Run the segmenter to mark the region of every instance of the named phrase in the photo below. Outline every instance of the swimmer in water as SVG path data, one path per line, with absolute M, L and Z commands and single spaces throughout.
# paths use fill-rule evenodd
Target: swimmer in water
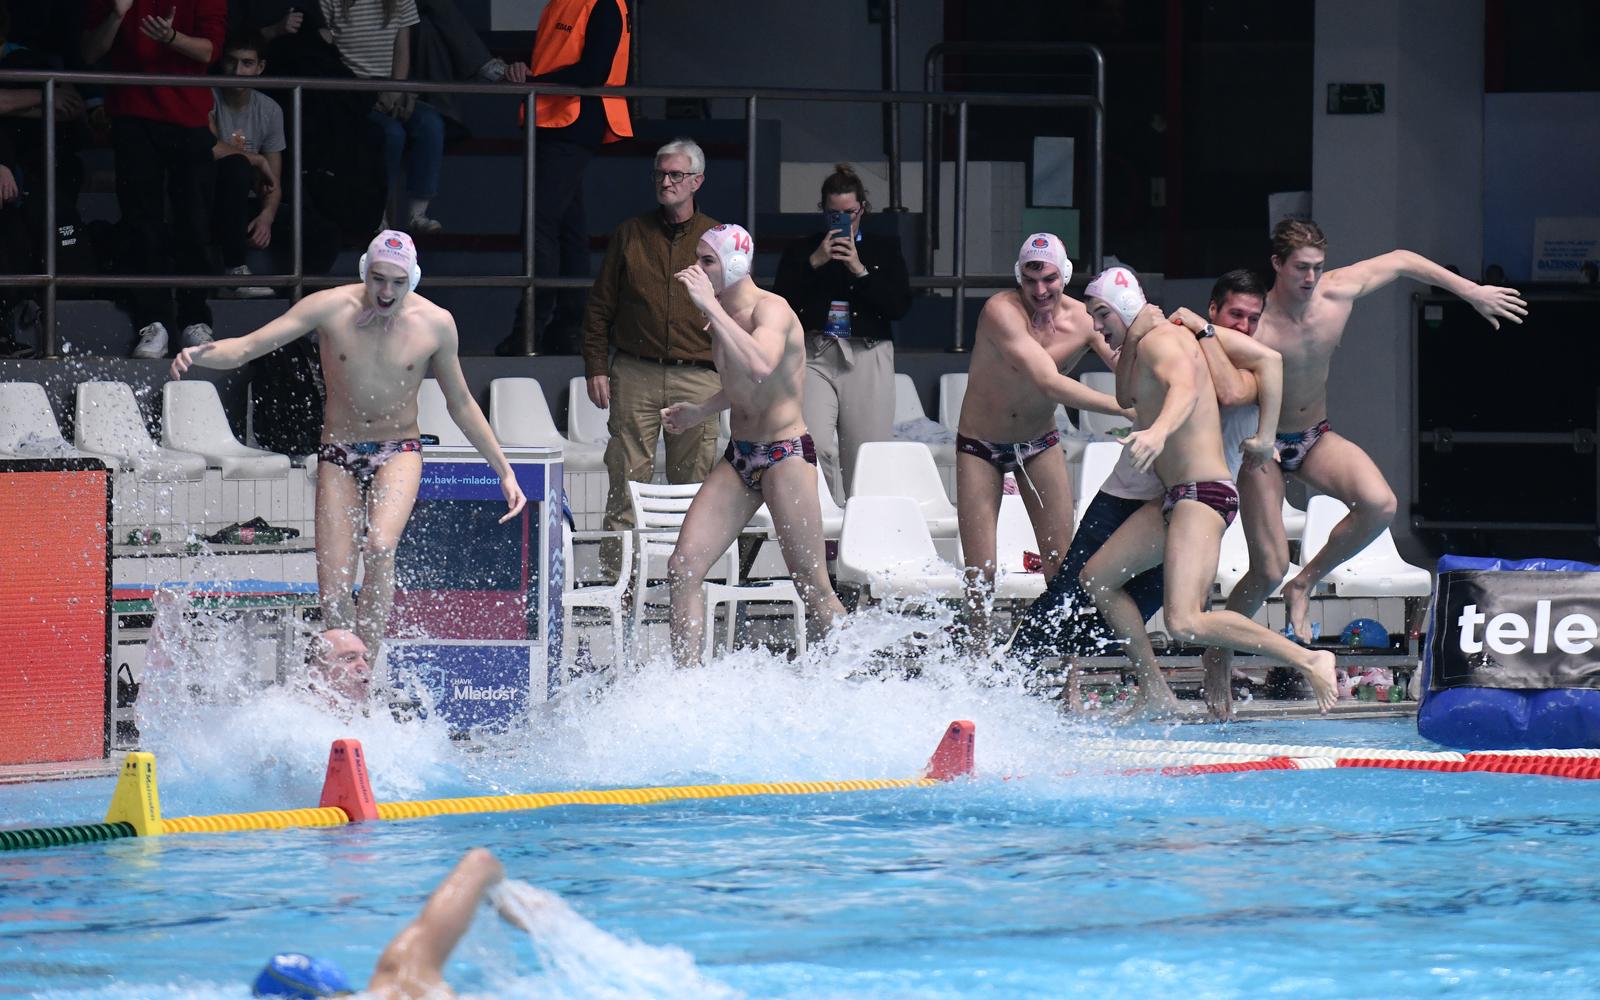
M 1288 621 L 1296 637 L 1310 641 L 1309 596 L 1317 583 L 1388 529 L 1397 508 L 1396 497 L 1373 460 L 1358 446 L 1329 428 L 1327 386 L 1332 356 L 1340 344 L 1356 301 L 1403 277 L 1445 288 L 1466 301 L 1497 330 L 1501 320 L 1520 324 L 1528 309 L 1516 289 L 1476 284 L 1411 251 L 1397 250 L 1324 273 L 1327 239 L 1314 221 L 1289 219 L 1278 224 L 1273 233 L 1271 260 L 1275 275 L 1255 337 L 1283 357 L 1284 391 L 1281 424 L 1276 443 L 1278 459 L 1243 473 L 1240 480 L 1241 510 L 1250 558 L 1249 571 L 1231 593 L 1226 606 L 1245 615 L 1253 615 L 1281 581 Z M 1326 543 L 1293 579 L 1283 582 L 1289 565 L 1288 546 L 1281 513 L 1286 473 L 1296 475 L 1315 490 L 1343 501 L 1352 509 L 1332 530 Z M 1226 653 L 1207 665 L 1225 677 Z
M 1050 233 L 1036 233 L 1024 241 L 1013 269 L 1018 288 L 997 293 L 987 300 L 978 320 L 956 440 L 958 528 L 967 570 L 967 643 L 970 651 L 979 652 L 988 642 L 988 615 L 996 568 L 996 531 L 1005 473 L 1013 473 L 1038 542 L 1046 581 L 1054 579 L 1070 544 L 1074 516 L 1072 488 L 1055 420 L 1057 404 L 1103 413 L 1129 415 L 1110 395 L 1088 388 L 1068 375 L 1088 349 L 1095 349 L 1109 367 L 1112 362 L 1082 305 L 1064 293 L 1073 271 L 1061 239 Z
M 509 509 L 501 524 L 519 515 L 527 500 L 464 377 L 458 358 L 458 333 L 450 313 L 413 292 L 421 277 L 415 246 L 406 233 L 387 230 L 375 237 L 360 262 L 361 282 L 308 294 L 280 317 L 249 334 L 185 349 L 172 361 L 171 378 L 179 379 L 193 366 L 232 370 L 317 329 L 327 391 L 316 488 L 316 558 L 323 622 L 330 628 L 354 630 L 375 659 L 393 606 L 395 553 L 418 493 L 423 464 L 417 415 L 419 389 L 431 366 L 452 418 L 497 475 Z M 358 564 L 364 565 L 360 606 L 353 599 Z
M 1117 398 L 1135 406 L 1135 429 L 1123 442 L 1137 471 L 1155 470 L 1166 490 L 1161 500 L 1144 504 L 1113 533 L 1082 570 L 1081 581 L 1112 629 L 1124 639 L 1141 688 L 1132 715 L 1173 714 L 1179 706 L 1161 674 L 1137 605 L 1123 587 L 1143 570 L 1162 564 L 1166 628 L 1179 642 L 1215 645 L 1262 654 L 1299 668 L 1309 679 L 1320 709 L 1325 712 L 1338 700 L 1333 653 L 1308 650 L 1232 611 L 1207 611 L 1223 532 L 1239 509 L 1239 497 L 1224 460 L 1218 402 L 1201 346 L 1192 332 L 1167 320 L 1158 308 L 1147 303 L 1133 271 L 1113 266 L 1094 280 L 1085 293 L 1095 328 L 1117 356 Z M 1244 446 L 1247 463 L 1270 456 L 1281 399 L 1281 369 L 1267 364 L 1256 372 L 1260 416 L 1257 432 Z
M 677 403 L 660 411 L 667 433 L 681 434 L 729 407 L 732 441 L 695 496 L 685 516 L 669 565 L 674 659 L 681 665 L 700 662 L 705 609 L 702 585 L 707 572 L 735 540 L 762 503 L 766 501 L 785 562 L 814 626 L 825 633 L 844 612 L 827 576 L 814 444 L 804 425 L 801 404 L 806 359 L 803 327 L 784 298 L 757 287 L 748 274 L 755 250 L 749 233 L 738 225 L 719 225 L 707 231 L 697 245 L 698 263 L 675 274 L 693 302 L 707 317 L 714 361 L 722 383 L 721 391 L 698 403 Z
M 487 849 L 477 848 L 466 853 L 451 872 L 440 882 L 417 917 L 393 938 L 385 948 L 362 995 L 383 1000 L 412 1000 L 455 996 L 443 978 L 443 968 L 458 942 L 470 927 L 480 905 L 487 897 L 495 906 L 501 917 L 520 929 L 528 930 L 520 916 L 491 891 L 503 882 L 506 874 L 499 860 Z M 253 997 L 315 998 L 352 995 L 357 991 L 335 964 L 300 953 L 287 952 L 274 955 L 253 984 Z

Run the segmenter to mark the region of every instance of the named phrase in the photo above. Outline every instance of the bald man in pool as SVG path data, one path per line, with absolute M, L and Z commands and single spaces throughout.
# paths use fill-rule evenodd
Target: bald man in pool
M 466 853 L 451 872 L 437 886 L 418 916 L 392 939 L 381 954 L 363 995 L 381 1000 L 416 1000 L 454 996 L 443 976 L 443 968 L 458 942 L 469 928 L 481 903 L 488 898 L 502 918 L 525 931 L 521 917 L 493 890 L 505 880 L 504 868 L 490 851 L 478 847 Z M 275 954 L 254 982 L 253 997 L 314 998 L 354 994 L 355 990 L 335 964 L 300 953 Z

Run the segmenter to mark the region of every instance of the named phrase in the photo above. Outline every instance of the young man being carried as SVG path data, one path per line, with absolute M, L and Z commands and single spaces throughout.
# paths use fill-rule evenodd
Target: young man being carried
M 1155 470 L 1166 490 L 1161 502 L 1145 504 L 1118 528 L 1085 566 L 1080 579 L 1112 629 L 1125 641 L 1139 681 L 1139 695 L 1132 710 L 1141 715 L 1176 711 L 1177 703 L 1160 672 L 1137 605 L 1122 587 L 1143 571 L 1163 563 L 1166 626 L 1179 642 L 1220 646 L 1263 654 L 1294 666 L 1308 676 L 1320 708 L 1326 711 L 1337 699 L 1333 653 L 1308 650 L 1232 611 L 1207 611 L 1222 533 L 1238 511 L 1239 497 L 1224 460 L 1218 406 L 1204 354 L 1193 333 L 1166 320 L 1157 308 L 1147 304 L 1132 271 L 1114 266 L 1091 283 L 1086 294 L 1090 317 L 1117 357 L 1118 396 L 1136 408 L 1135 429 L 1123 442 L 1137 471 Z M 1257 371 L 1260 421 L 1256 435 L 1244 443 L 1245 465 L 1252 466 L 1270 458 L 1281 396 L 1281 371 L 1269 363 Z
M 691 503 L 670 560 L 673 659 L 681 665 L 700 661 L 705 609 L 702 587 L 707 570 L 728 549 L 764 500 L 773 516 L 774 528 L 789 571 L 814 623 L 824 632 L 844 611 L 827 578 L 814 446 L 802 418 L 801 399 L 806 360 L 803 328 L 784 298 L 758 288 L 748 276 L 754 251 L 751 235 L 738 225 L 719 225 L 705 232 L 698 245 L 699 262 L 675 275 L 709 322 L 713 357 L 723 388 L 700 403 L 677 403 L 660 411 L 667 433 L 681 434 L 730 406 L 732 440 Z
M 1111 634 L 1078 580 L 1082 568 L 1118 527 L 1149 501 L 1159 498 L 1165 490 L 1155 472 L 1135 469 L 1130 451 L 1124 449 L 1111 473 L 1093 497 L 1075 532 L 1061 571 L 1023 616 L 1008 652 L 1024 659 L 1051 654 L 1070 659 L 1100 653 Z M 1251 339 L 1264 306 L 1265 287 L 1251 271 L 1237 270 L 1224 273 L 1213 286 L 1208 305 L 1208 318 L 1202 319 L 1186 308 L 1178 308 L 1170 319 L 1194 332 L 1207 363 L 1223 413 L 1224 450 L 1230 473 L 1236 473 L 1242 461 L 1242 442 L 1254 435 L 1257 428 L 1256 387 L 1263 370 L 1281 366 L 1277 354 Z M 1125 586 L 1146 622 L 1163 605 L 1162 572 L 1158 565 L 1139 574 Z M 1062 693 L 1076 710 L 1076 686 L 1070 677 Z
M 988 609 L 996 568 L 996 529 L 1005 473 L 1014 473 L 1039 545 L 1046 581 L 1056 576 L 1070 541 L 1073 521 L 1073 496 L 1054 415 L 1058 404 L 1109 414 L 1126 414 L 1113 398 L 1062 374 L 1076 365 L 1086 349 L 1100 342 L 1082 305 L 1064 293 L 1073 270 L 1061 240 L 1051 233 L 1036 233 L 1025 240 L 1013 269 L 1019 288 L 992 295 L 980 313 L 956 438 L 958 527 L 966 565 L 969 647 L 981 650 L 988 637 Z
M 1276 279 L 1265 303 L 1257 338 L 1282 354 L 1284 374 L 1283 423 L 1291 429 L 1277 433 L 1278 460 L 1246 472 L 1239 482 L 1251 567 L 1228 599 L 1228 608 L 1252 616 L 1283 579 L 1288 569 L 1288 548 L 1281 515 L 1285 473 L 1295 474 L 1316 491 L 1335 497 L 1351 507 L 1350 513 L 1333 528 L 1326 544 L 1282 590 L 1292 634 L 1310 641 L 1309 597 L 1316 584 L 1387 529 L 1397 508 L 1396 498 L 1378 468 L 1362 449 L 1329 428 L 1326 390 L 1331 359 L 1341 341 L 1355 302 L 1402 277 L 1443 287 L 1469 303 L 1497 330 L 1502 319 L 1519 324 L 1528 310 L 1515 289 L 1478 285 L 1411 251 L 1398 250 L 1323 274 L 1327 240 L 1315 222 L 1289 219 L 1277 224 L 1272 237 L 1272 262 Z
M 317 329 L 327 395 L 316 485 L 316 545 L 318 584 L 325 629 L 354 629 L 375 659 L 393 603 L 395 555 L 418 492 L 423 465 L 417 416 L 419 389 L 431 367 L 446 400 L 450 416 L 497 474 L 509 508 L 501 524 L 519 515 L 526 501 L 514 474 L 466 382 L 457 357 L 458 335 L 450 313 L 412 292 L 421 278 L 415 247 L 406 233 L 384 230 L 372 242 L 360 262 L 362 283 L 337 287 L 306 296 L 281 317 L 247 335 L 183 349 L 170 367 L 174 380 L 194 366 L 232 370 Z M 359 563 L 365 564 L 359 609 L 352 598 Z

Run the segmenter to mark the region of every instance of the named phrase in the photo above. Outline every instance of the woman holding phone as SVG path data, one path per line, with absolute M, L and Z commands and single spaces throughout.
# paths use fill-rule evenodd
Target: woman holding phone
M 781 257 L 775 288 L 792 306 L 807 333 L 807 371 L 803 397 L 803 418 L 815 442 L 817 457 L 835 500 L 843 505 L 851 485 L 857 450 L 862 443 L 892 438 L 894 403 L 894 358 L 891 322 L 904 317 L 912 305 L 909 278 L 898 240 L 887 232 L 864 238 L 861 223 L 870 206 L 862 180 L 848 164 L 839 164 L 822 183 L 819 206 L 824 216 L 824 231 L 792 244 Z

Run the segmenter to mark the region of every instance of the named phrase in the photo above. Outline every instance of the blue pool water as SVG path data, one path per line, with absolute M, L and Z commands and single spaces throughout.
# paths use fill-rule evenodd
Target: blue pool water
M 270 952 L 294 948 L 328 956 L 363 980 L 381 949 L 466 848 L 491 847 L 513 877 L 561 894 L 575 914 L 556 931 L 524 936 L 483 911 L 447 971 L 460 992 L 493 997 L 1100 997 L 1590 997 L 1600 991 L 1600 953 L 1592 926 L 1600 912 L 1600 784 L 1524 776 L 1352 770 L 1288 771 L 1188 777 L 1105 775 L 1084 769 L 1084 740 L 1105 738 L 1017 691 L 930 670 L 916 680 L 858 682 L 827 666 L 797 668 L 747 655 L 689 673 L 647 668 L 599 696 L 569 699 L 542 716 L 537 736 L 467 749 L 424 724 L 348 723 L 275 700 L 152 709 L 145 734 L 159 761 L 164 812 L 173 816 L 314 804 L 330 738 L 354 734 L 366 745 L 379 799 L 696 782 L 912 776 L 953 717 L 977 722 L 979 778 L 936 789 L 695 801 L 643 807 L 571 807 L 315 830 L 180 836 L 0 855 L 0 995 L 238 998 Z M 1141 738 L 1430 749 L 1407 719 L 1141 728 Z M 100 819 L 110 780 L 0 787 L 0 818 L 8 827 Z

